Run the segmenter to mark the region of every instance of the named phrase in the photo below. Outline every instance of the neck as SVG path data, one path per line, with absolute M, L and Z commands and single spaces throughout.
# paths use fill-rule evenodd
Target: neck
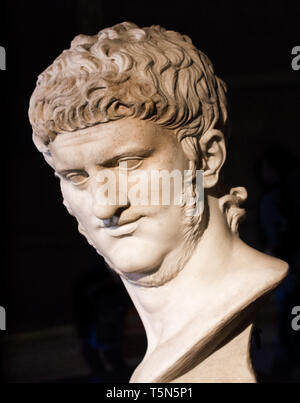
M 229 230 L 225 218 L 221 213 L 211 214 L 209 224 L 189 261 L 176 277 L 159 287 L 144 287 L 133 284 L 123 279 L 125 285 L 136 307 L 145 327 L 148 341 L 148 355 L 159 345 L 171 338 L 183 328 L 200 311 L 204 309 L 211 298 L 215 299 L 216 290 L 222 289 L 222 284 L 228 277 L 231 267 L 230 262 L 236 237 Z M 217 199 L 210 199 L 210 211 L 218 211 Z
M 255 381 L 249 362 L 249 342 L 254 312 L 265 296 L 281 282 L 287 273 L 287 265 L 283 262 L 262 254 L 243 243 L 236 234 L 230 232 L 225 218 L 219 208 L 217 199 L 209 198 L 210 215 L 209 223 L 191 257 L 183 269 L 169 282 L 157 287 L 146 287 L 131 283 L 123 278 L 124 283 L 137 309 L 145 328 L 148 341 L 148 347 L 145 357 L 132 376 L 131 382 L 171 382 L 182 377 L 185 373 L 192 376 L 190 372 L 195 368 L 193 377 L 198 380 L 205 379 L 204 373 L 218 374 L 219 379 L 226 379 L 226 370 L 231 371 L 235 368 L 239 368 L 239 372 L 232 376 L 234 380 Z

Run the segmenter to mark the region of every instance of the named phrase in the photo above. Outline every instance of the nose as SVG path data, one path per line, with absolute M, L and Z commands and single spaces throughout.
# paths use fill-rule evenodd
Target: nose
M 94 181 L 92 191 L 92 212 L 98 219 L 102 220 L 106 220 L 111 219 L 115 216 L 116 217 L 120 216 L 120 215 L 123 210 L 128 208 L 130 204 L 127 195 L 121 192 L 117 183 L 114 181 L 111 183 L 100 184 Z
M 113 218 L 114 217 L 119 217 L 122 211 L 128 207 L 129 203 L 126 206 L 122 205 L 110 205 L 104 206 L 94 202 L 92 207 L 93 211 L 93 213 L 98 219 L 103 220 L 108 220 Z

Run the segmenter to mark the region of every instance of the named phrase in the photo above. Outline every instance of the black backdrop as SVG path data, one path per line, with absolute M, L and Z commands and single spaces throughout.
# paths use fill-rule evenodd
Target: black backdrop
M 258 221 L 258 205 L 264 189 L 259 180 L 257 169 L 261 155 L 272 147 L 278 151 L 287 185 L 286 192 L 297 207 L 298 188 L 298 162 L 300 155 L 300 121 L 299 116 L 300 94 L 300 72 L 291 69 L 291 49 L 300 43 L 300 2 L 274 1 L 178 1 L 139 1 L 67 0 L 21 1 L 13 0 L 5 2 L 6 9 L 1 12 L 1 26 L 4 30 L 0 45 L 5 46 L 7 54 L 7 71 L 1 71 L 1 98 L 4 103 L 1 113 L 1 148 L 3 205 L 2 210 L 3 226 L 2 285 L 0 303 L 7 309 L 7 332 L 13 334 L 46 328 L 72 322 L 76 316 L 74 297 L 78 285 L 85 276 L 87 266 L 99 265 L 99 270 L 105 270 L 103 263 L 77 232 L 75 220 L 69 216 L 62 205 L 58 182 L 31 142 L 31 128 L 27 117 L 28 103 L 38 74 L 45 69 L 62 50 L 68 47 L 73 37 L 78 33 L 93 34 L 101 29 L 126 20 L 145 26 L 155 24 L 189 35 L 195 44 L 210 57 L 217 73 L 229 86 L 232 109 L 233 135 L 229 145 L 227 171 L 234 185 L 245 185 L 250 193 L 247 204 L 248 218 L 241 229 L 242 237 L 252 245 L 260 249 L 264 249 L 264 238 Z M 290 233 L 297 239 L 298 235 L 292 226 Z

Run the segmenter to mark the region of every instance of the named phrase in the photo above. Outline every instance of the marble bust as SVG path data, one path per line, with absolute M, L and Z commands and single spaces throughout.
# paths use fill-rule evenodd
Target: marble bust
M 125 22 L 103 30 L 93 36 L 79 35 L 72 41 L 70 49 L 65 50 L 39 77 L 30 101 L 29 117 L 33 130 L 33 142 L 59 178 L 65 206 L 77 220 L 79 230 L 104 259 L 110 268 L 119 274 L 142 320 L 147 336 L 148 347 L 144 358 L 131 377 L 131 382 L 256 382 L 251 364 L 249 346 L 255 311 L 287 275 L 288 265 L 279 259 L 263 254 L 247 245 L 239 238 L 238 225 L 246 211 L 239 206 L 248 198 L 244 187 L 227 188 L 220 172 L 226 158 L 226 142 L 228 135 L 228 119 L 225 83 L 215 75 L 210 59 L 193 45 L 190 37 L 156 26 L 141 28 L 132 23 Z M 163 203 L 161 195 L 166 191 L 166 182 L 160 180 L 154 190 L 151 179 L 154 172 L 179 173 L 179 183 L 188 182 L 189 196 Z M 182 189 L 175 191 L 175 180 L 168 183 L 168 189 L 178 195 L 183 195 Z M 184 180 L 184 172 L 190 172 L 189 181 Z M 195 179 L 199 171 L 202 176 L 198 184 Z M 137 190 L 135 181 L 140 180 Z M 154 204 L 152 195 L 157 196 Z

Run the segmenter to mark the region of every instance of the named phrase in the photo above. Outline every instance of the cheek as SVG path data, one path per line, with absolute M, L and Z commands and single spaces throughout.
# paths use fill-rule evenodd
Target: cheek
M 141 224 L 138 230 L 136 231 L 135 236 L 148 245 L 148 250 L 154 251 L 163 249 L 170 250 L 176 247 L 183 240 L 184 228 L 183 211 L 180 207 L 174 206 L 157 207 L 152 206 L 146 211 L 144 209 L 145 217 L 141 219 Z
M 183 233 L 183 226 L 184 222 L 183 217 L 183 209 L 178 206 L 166 206 L 160 209 L 160 214 L 158 214 L 158 219 L 153 221 L 150 225 L 150 230 L 153 229 L 153 233 L 155 233 L 160 239 L 164 239 L 165 242 L 172 243 L 176 243 L 181 237 Z
M 159 266 L 170 253 L 182 244 L 183 240 L 183 233 L 182 216 L 181 211 L 170 208 L 161 208 L 156 210 L 152 215 L 142 218 L 140 227 L 133 236 L 117 240 L 113 243 L 100 242 L 100 238 L 98 238 L 98 246 L 101 243 L 102 251 L 109 259 L 109 264 L 116 269 L 125 272 L 140 272 L 150 270 Z

